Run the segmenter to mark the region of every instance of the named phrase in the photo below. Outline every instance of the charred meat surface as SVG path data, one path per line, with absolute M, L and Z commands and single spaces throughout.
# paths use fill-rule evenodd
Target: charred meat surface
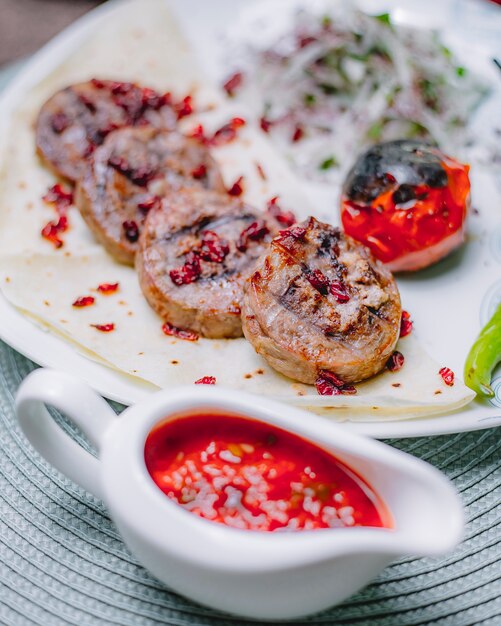
M 242 316 L 244 334 L 258 352 L 279 372 L 304 383 L 315 383 L 323 371 L 331 372 L 345 383 L 354 383 L 368 378 L 382 370 L 395 347 L 399 335 L 401 312 L 400 296 L 391 272 L 372 256 L 369 250 L 343 234 L 340 230 L 311 218 L 280 233 L 272 242 L 268 250 L 261 258 L 246 287 Z
M 36 139 L 37 151 L 45 161 L 57 174 L 73 181 L 77 181 L 84 171 L 86 161 L 96 148 L 102 144 L 110 132 L 125 126 L 136 126 L 151 125 L 161 128 L 175 128 L 177 116 L 171 104 L 170 94 L 160 95 L 151 89 L 142 87 L 132 83 L 93 79 L 87 82 L 72 85 L 55 93 L 41 108 L 36 124 Z
M 150 127 L 126 128 L 113 132 L 90 158 L 83 176 L 77 185 L 76 203 L 83 217 L 97 239 L 116 260 L 133 265 L 140 232 L 147 214 L 154 207 L 161 206 L 166 195 L 183 187 L 194 187 L 224 191 L 224 186 L 218 167 L 205 146 L 174 131 L 160 130 Z
M 163 207 L 154 207 L 147 216 L 141 236 L 136 262 L 141 287 L 148 302 L 160 316 L 174 326 L 195 331 L 208 338 L 234 338 L 242 335 L 241 312 L 244 284 L 254 268 L 256 261 L 266 248 L 277 229 L 278 223 L 271 217 L 262 215 L 250 206 L 225 194 L 192 188 L 182 190 L 165 198 Z
M 413 271 L 428 266 L 445 256 L 464 241 L 465 222 L 469 203 L 469 168 L 441 152 L 437 147 L 422 141 L 398 140 L 375 145 L 361 155 L 349 173 L 343 187 L 341 214 L 343 226 L 346 233 L 369 247 L 375 256 L 386 264 L 393 271 Z

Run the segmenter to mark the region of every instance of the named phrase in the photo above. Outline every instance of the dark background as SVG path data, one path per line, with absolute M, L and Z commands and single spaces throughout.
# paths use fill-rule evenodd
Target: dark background
M 0 0 L 0 67 L 10 62 L 29 55 L 38 49 L 52 37 L 80 16 L 100 3 L 98 0 Z

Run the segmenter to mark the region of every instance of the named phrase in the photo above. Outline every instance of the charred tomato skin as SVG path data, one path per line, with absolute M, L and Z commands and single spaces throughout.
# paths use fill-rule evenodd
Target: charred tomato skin
M 360 156 L 348 174 L 343 186 L 341 204 L 341 220 L 346 233 L 371 249 L 372 253 L 393 271 L 414 271 L 429 266 L 447 255 L 464 241 L 466 219 L 470 201 L 469 167 L 443 153 L 438 147 L 422 141 L 408 140 L 397 140 L 383 143 L 373 146 Z

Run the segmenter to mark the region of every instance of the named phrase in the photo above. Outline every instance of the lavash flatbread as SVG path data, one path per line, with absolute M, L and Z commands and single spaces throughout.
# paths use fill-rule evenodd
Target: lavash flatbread
M 193 54 L 164 2 L 157 0 L 123 2 L 102 20 L 96 32 L 22 99 L 10 121 L 8 135 L 3 140 L 0 187 L 0 288 L 8 300 L 36 323 L 66 339 L 88 357 L 161 388 L 191 383 L 205 375 L 215 376 L 219 385 L 271 396 L 341 419 L 401 419 L 453 410 L 469 402 L 474 395 L 457 378 L 454 387 L 446 387 L 438 373 L 440 366 L 421 349 L 417 337 L 411 336 L 400 341 L 398 349 L 406 356 L 405 366 L 397 373 L 386 372 L 358 386 L 357 396 L 318 396 L 314 387 L 296 383 L 273 371 L 245 340 L 199 340 L 196 344 L 164 336 L 159 319 L 143 299 L 134 270 L 118 264 L 96 243 L 74 207 L 69 212 L 71 229 L 65 236 L 65 246 L 58 251 L 40 237 L 40 229 L 55 213 L 41 201 L 44 191 L 56 181 L 35 155 L 33 123 L 41 105 L 57 88 L 95 76 L 140 82 L 163 91 L 173 91 L 179 98 L 192 92 L 198 105 L 211 110 L 185 119 L 186 129 L 200 122 L 209 130 L 214 130 L 234 116 L 245 117 L 245 111 L 228 104 L 216 88 L 203 79 Z M 289 169 L 258 129 L 246 126 L 235 142 L 213 151 L 227 185 L 243 174 L 245 181 L 245 199 L 261 209 L 271 197 L 279 195 L 284 206 L 294 211 L 300 220 L 310 214 L 322 216 L 323 211 L 304 192 Z M 100 296 L 93 291 L 101 282 L 120 282 L 120 290 L 112 296 Z M 96 305 L 76 310 L 71 304 L 79 295 L 96 295 Z M 115 323 L 115 331 L 102 334 L 89 324 Z M 266 181 L 259 175 L 258 164 L 266 174 Z

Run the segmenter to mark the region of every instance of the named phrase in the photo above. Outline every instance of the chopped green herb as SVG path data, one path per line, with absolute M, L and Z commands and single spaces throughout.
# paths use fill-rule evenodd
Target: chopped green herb
M 458 66 L 460 67 L 456 67 L 456 72 L 457 76 L 462 77 L 466 75 L 467 71 L 468 70 L 464 67 Z
M 418 122 L 414 120 L 409 120 L 409 138 L 426 136 L 428 134 L 428 130 L 425 126 Z
M 384 14 L 374 15 L 375 19 L 379 20 L 380 22 L 389 26 L 391 26 L 391 21 L 390 14 L 388 13 L 382 13 Z
M 381 137 L 382 132 L 384 128 L 384 122 L 381 120 L 379 120 L 375 122 L 368 128 L 367 135 L 369 139 L 376 141 Z
M 452 53 L 450 49 L 443 45 L 440 46 L 442 52 L 447 59 L 451 59 L 452 57 Z
M 331 156 L 327 158 L 319 165 L 319 170 L 325 171 L 338 166 L 339 164 L 337 160 L 334 156 Z
M 305 93 L 304 96 L 304 102 L 306 106 L 313 106 L 316 102 L 316 97 L 314 94 L 310 93 Z
M 325 15 L 322 19 L 321 23 L 324 28 L 327 28 L 331 26 L 332 22 L 331 16 Z
M 329 95 L 334 95 L 338 93 L 339 93 L 340 89 L 334 85 L 327 83 L 319 83 L 318 86 L 322 91 L 324 94 Z

